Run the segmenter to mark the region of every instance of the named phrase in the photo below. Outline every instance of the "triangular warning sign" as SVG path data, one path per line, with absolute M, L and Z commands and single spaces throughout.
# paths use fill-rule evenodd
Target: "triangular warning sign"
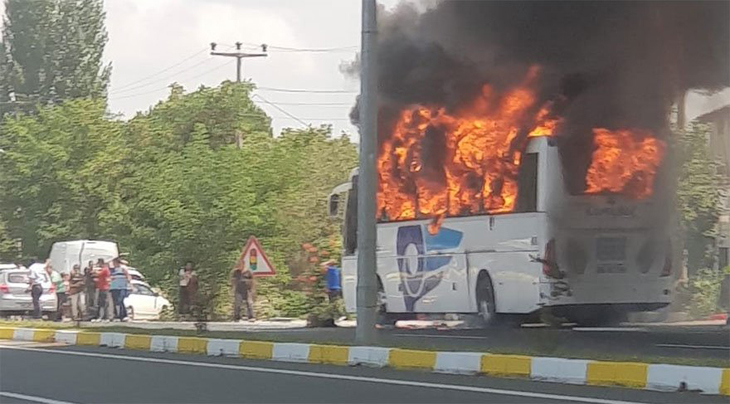
M 250 270 L 254 276 L 272 276 L 276 274 L 274 268 L 271 264 L 257 239 L 253 236 L 251 236 L 245 245 L 239 258 L 239 264 L 242 264 L 244 268 Z

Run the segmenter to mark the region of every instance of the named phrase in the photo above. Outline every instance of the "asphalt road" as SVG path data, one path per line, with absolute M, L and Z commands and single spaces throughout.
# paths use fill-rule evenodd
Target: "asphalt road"
M 628 327 L 606 328 L 502 328 L 476 329 L 384 329 L 378 331 L 378 344 L 386 346 L 448 350 L 504 352 L 523 352 L 528 354 L 595 358 L 602 354 L 612 357 L 650 357 L 655 358 L 664 357 L 700 359 L 709 358 L 730 358 L 730 332 L 726 326 L 710 326 L 706 327 Z M 349 344 L 354 340 L 354 328 L 302 328 L 300 329 L 262 330 L 218 335 L 227 338 L 254 338 L 277 341 L 300 342 L 315 342 Z
M 0 344 L 0 402 L 61 404 L 68 403 L 236 403 L 240 402 L 355 403 L 363 402 L 382 403 L 478 402 L 483 403 L 564 403 L 568 402 L 600 404 L 661 403 L 727 403 L 727 397 L 703 396 L 693 393 L 663 393 L 627 389 L 568 385 L 476 376 L 460 376 L 396 370 L 254 361 L 232 358 L 215 358 L 192 355 L 150 353 L 99 348 L 65 347 L 54 345 L 11 342 Z

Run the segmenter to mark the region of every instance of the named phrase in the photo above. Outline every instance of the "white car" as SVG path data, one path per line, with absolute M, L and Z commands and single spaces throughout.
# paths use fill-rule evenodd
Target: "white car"
M 32 298 L 28 286 L 28 270 L 18 269 L 14 267 L 3 266 L 0 271 L 0 316 L 15 315 L 20 315 L 33 312 Z M 54 286 L 50 280 L 46 273 L 42 273 L 42 281 L 43 293 L 40 298 L 40 304 L 42 313 L 50 317 L 57 311 L 57 300 Z
M 137 320 L 155 320 L 159 319 L 161 312 L 166 309 L 172 308 L 171 304 L 166 298 L 155 292 L 152 289 L 147 283 L 137 280 L 132 280 L 132 292 L 126 297 L 124 302 L 130 319 Z

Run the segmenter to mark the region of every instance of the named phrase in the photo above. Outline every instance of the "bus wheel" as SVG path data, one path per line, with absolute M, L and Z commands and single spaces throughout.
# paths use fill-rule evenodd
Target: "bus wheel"
M 481 327 L 497 325 L 499 317 L 496 311 L 496 307 L 492 283 L 488 275 L 484 274 L 478 278 L 477 287 L 477 300 L 478 314 Z

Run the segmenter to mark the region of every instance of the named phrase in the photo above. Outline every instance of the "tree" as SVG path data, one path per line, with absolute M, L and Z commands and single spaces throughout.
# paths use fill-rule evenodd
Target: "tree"
M 12 93 L 15 99 L 11 106 L 0 104 L 0 112 L 15 111 L 32 111 L 36 104 L 58 103 L 63 100 L 83 97 L 100 98 L 105 97 L 110 75 L 110 65 L 104 66 L 101 58 L 107 41 L 107 35 L 104 24 L 105 17 L 101 0 L 6 0 L 6 11 L 2 36 L 3 54 L 0 58 L 0 89 L 0 101 L 8 102 Z
M 11 246 L 9 240 L 22 239 L 22 255 L 45 257 L 54 241 L 82 238 L 115 240 L 152 283 L 164 287 L 175 300 L 177 270 L 187 259 L 195 262 L 200 281 L 201 300 L 209 314 L 229 312 L 228 275 L 249 235 L 258 236 L 278 273 L 276 277 L 259 281 L 258 302 L 267 315 L 300 315 L 311 307 L 303 291 L 297 289 L 288 268 L 296 266 L 301 244 L 307 241 L 338 252 L 339 226 L 327 217 L 327 196 L 333 187 L 345 180 L 357 160 L 355 147 L 346 137 L 332 138 L 330 126 L 285 131 L 278 138 L 271 135 L 270 120 L 250 99 L 251 83 L 225 83 L 215 88 L 202 87 L 190 93 L 173 84 L 169 98 L 125 123 L 108 117 L 102 100 L 78 99 L 40 108 L 35 113 L 6 117 L 0 128 L 0 147 L 7 151 L 0 158 L 0 189 L 13 191 L 0 193 L 0 243 L 0 259 Z M 240 149 L 234 140 L 236 132 L 244 135 Z
M 22 255 L 27 256 L 46 257 L 52 243 L 60 239 L 95 238 L 102 237 L 98 221 L 104 216 L 104 210 L 115 202 L 117 195 L 115 190 L 121 171 L 119 161 L 123 156 L 120 123 L 106 118 L 104 102 L 88 100 L 74 100 L 57 106 L 40 109 L 37 114 L 6 118 L 0 128 L 0 145 L 5 151 L 0 159 L 0 189 L 12 191 L 0 193 L 0 217 L 4 218 L 11 236 L 22 240 Z
M 52 91 L 50 100 L 56 102 L 63 100 L 86 97 L 105 99 L 111 72 L 111 65 L 104 65 L 102 59 L 103 53 L 108 37 L 105 27 L 105 17 L 102 0 L 57 0 L 55 7 L 54 18 L 47 44 L 47 87 Z
M 5 262 L 9 262 L 17 259 L 17 253 L 15 244 L 8 232 L 4 222 L 0 217 L 0 261 Z
M 718 171 L 719 165 L 713 158 L 708 148 L 708 140 L 711 132 L 706 125 L 696 122 L 692 122 L 689 129 L 679 132 L 678 150 L 680 166 L 677 196 L 684 236 L 685 248 L 688 254 L 687 259 L 688 272 L 691 277 L 700 269 L 713 267 L 715 256 L 713 252 L 715 232 L 720 212 L 721 185 L 722 181 Z

